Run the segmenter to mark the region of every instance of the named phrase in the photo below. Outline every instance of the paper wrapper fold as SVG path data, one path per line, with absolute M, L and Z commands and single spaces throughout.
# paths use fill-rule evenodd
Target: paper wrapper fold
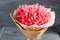
M 11 18 L 19 29 L 20 31 L 21 29 L 21 31 L 25 36 L 29 38 L 33 38 L 33 37 L 38 39 L 39 38 L 41 37 L 44 32 L 49 28 L 47 27 L 48 28 L 43 28 L 39 30 L 28 30 L 27 28 L 27 30 L 22 27 L 22 26 L 18 24 L 16 20 L 15 20 L 11 14 L 10 15 Z

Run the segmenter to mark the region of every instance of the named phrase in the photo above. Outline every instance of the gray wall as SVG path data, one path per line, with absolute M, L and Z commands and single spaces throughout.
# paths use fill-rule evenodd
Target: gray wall
M 0 0 L 0 25 L 13 26 L 15 26 L 14 22 L 12 21 L 9 15 L 9 13 L 13 12 L 18 6 L 20 3 L 20 5 L 23 4 L 35 4 L 36 2 L 40 4 L 45 5 L 47 7 L 51 7 L 53 11 L 54 10 L 56 13 L 56 17 L 55 24 L 53 25 L 57 25 L 60 24 L 59 20 L 60 22 L 60 0 Z

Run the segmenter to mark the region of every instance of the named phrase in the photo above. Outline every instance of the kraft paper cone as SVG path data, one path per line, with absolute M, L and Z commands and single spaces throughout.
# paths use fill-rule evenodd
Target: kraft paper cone
M 11 18 L 19 29 L 20 31 L 21 29 L 21 31 L 25 36 L 29 38 L 33 38 L 33 37 L 37 39 L 41 38 L 41 37 L 43 34 L 48 28 L 44 28 L 40 30 L 33 30 L 25 29 L 19 24 L 17 22 L 11 14 L 10 15 Z

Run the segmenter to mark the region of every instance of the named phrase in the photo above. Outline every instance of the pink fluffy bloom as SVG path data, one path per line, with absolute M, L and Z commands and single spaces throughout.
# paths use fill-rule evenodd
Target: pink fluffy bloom
M 19 6 L 16 10 L 16 14 L 14 15 L 16 20 L 23 24 L 27 25 L 31 25 L 35 24 L 40 25 L 44 24 L 48 22 L 50 18 L 50 11 L 48 11 L 46 7 L 38 4 L 30 5 L 26 5 L 28 4 L 24 5 L 19 5 Z

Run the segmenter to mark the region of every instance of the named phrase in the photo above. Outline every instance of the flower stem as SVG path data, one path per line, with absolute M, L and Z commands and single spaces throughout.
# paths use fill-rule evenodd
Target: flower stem
M 27 40 L 38 40 L 35 38 L 27 38 Z

